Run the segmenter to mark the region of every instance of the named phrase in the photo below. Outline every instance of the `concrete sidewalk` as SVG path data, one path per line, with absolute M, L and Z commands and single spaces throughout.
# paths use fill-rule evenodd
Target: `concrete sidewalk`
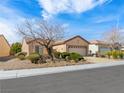
M 69 72 L 59 73 L 44 75 L 40 75 L 28 77 L 24 77 L 20 78 L 10 79 L 0 80 L 0 93 L 124 93 L 124 65 L 120 65 L 122 66 L 113 66 L 109 67 L 92 69 L 75 71 Z
M 40 75 L 50 74 L 57 73 L 68 72 L 82 70 L 90 69 L 99 68 L 105 67 L 114 66 L 124 65 L 124 62 L 120 62 L 112 63 L 114 62 L 110 62 L 108 63 L 102 63 L 92 64 L 80 65 L 70 66 L 56 67 L 43 68 L 35 69 L 31 69 L 17 70 L 4 71 L 0 71 L 0 79 L 9 79 L 14 78 L 27 77 L 31 76 Z

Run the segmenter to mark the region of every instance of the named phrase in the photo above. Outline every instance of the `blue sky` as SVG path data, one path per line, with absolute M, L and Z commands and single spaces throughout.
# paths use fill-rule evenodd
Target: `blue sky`
M 124 11 L 123 13 L 124 7 L 124 0 L 1 0 L 0 3 L 0 34 L 4 34 L 7 38 L 10 43 L 22 40 L 18 34 L 15 29 L 16 25 L 22 22 L 27 18 L 31 20 L 36 18 L 40 18 L 42 19 L 51 21 L 51 20 L 62 24 L 67 27 L 67 32 L 69 37 L 76 35 L 80 35 L 88 40 L 101 39 L 104 32 L 116 27 L 116 26 L 118 22 L 119 27 L 123 29 L 124 23 Z

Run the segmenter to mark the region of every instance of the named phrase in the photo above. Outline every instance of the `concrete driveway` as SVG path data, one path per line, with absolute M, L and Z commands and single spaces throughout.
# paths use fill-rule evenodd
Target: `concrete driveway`
M 107 58 L 95 57 L 84 57 L 88 62 L 97 63 L 102 63 L 115 62 L 124 62 L 124 59 L 111 59 Z
M 12 56 L 8 56 L 6 57 L 0 57 L 0 62 L 5 62 L 16 57 Z
M 85 70 L 80 71 L 68 72 L 56 74 L 47 75 L 28 77 L 15 79 L 5 80 L 1 80 L 0 82 L 0 86 L 1 88 L 0 93 L 124 93 L 124 66 L 116 66 L 112 67 L 100 68 L 95 69 Z

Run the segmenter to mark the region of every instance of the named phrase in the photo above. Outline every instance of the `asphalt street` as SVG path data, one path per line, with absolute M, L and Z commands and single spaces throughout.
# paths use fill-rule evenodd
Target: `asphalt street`
M 85 70 L 80 71 L 68 72 L 56 74 L 36 76 L 13 79 L 5 80 L 0 80 L 0 93 L 124 93 L 124 66 L 115 66 L 113 67 L 99 68 L 95 69 Z

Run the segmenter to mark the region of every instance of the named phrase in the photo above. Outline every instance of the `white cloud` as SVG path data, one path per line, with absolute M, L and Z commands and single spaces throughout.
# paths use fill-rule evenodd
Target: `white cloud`
M 43 9 L 42 14 L 42 16 L 46 19 L 54 16 L 60 13 L 78 13 L 76 14 L 82 13 L 91 9 L 99 5 L 103 5 L 103 4 L 108 2 L 109 3 L 113 0 L 39 0 L 39 3 L 42 9 Z
M 114 21 L 117 21 L 117 17 L 119 16 L 116 15 L 112 16 L 114 15 L 110 15 L 108 16 L 104 16 L 96 17 L 93 19 L 94 23 L 99 23 L 97 24 L 101 23 Z
M 0 34 L 3 34 L 7 39 L 10 43 L 12 43 L 20 40 L 20 39 L 16 31 L 15 30 L 15 25 L 19 23 L 17 22 L 21 22 L 23 19 L 23 17 L 19 16 L 19 15 L 18 11 L 11 9 L 6 6 L 4 6 L 0 5 L 0 12 L 1 10 L 0 15 Z
M 8 39 L 11 44 L 14 40 L 16 40 L 16 37 L 14 31 L 12 31 L 13 27 L 9 24 L 5 23 L 1 21 L 0 22 L 0 34 L 3 34 L 7 39 L 7 41 Z

